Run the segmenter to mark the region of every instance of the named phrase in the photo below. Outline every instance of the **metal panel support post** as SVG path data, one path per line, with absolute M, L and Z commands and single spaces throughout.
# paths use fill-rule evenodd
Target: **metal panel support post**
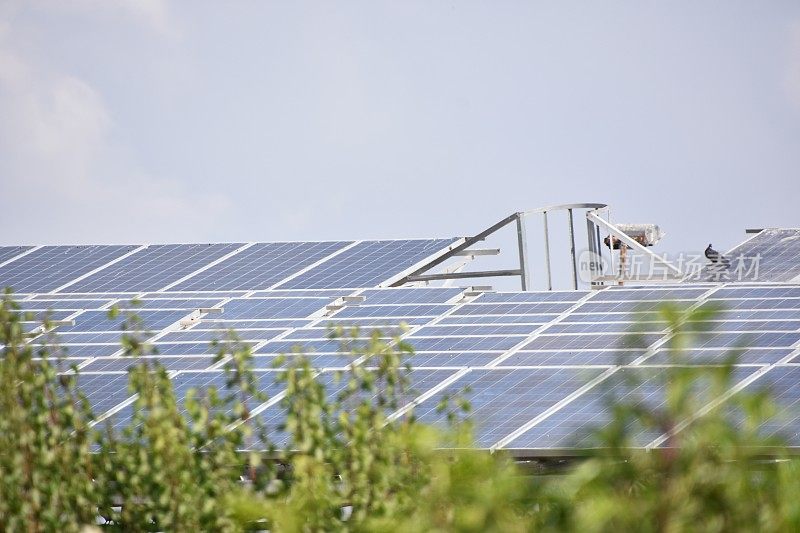
M 577 271 L 576 252 L 574 232 L 573 213 L 573 209 L 568 209 L 569 236 L 570 238 L 570 249 L 572 266 L 573 284 L 573 289 L 578 290 Z
M 550 250 L 549 239 L 548 216 L 547 211 L 543 211 L 543 216 L 544 238 L 544 248 L 547 284 L 547 290 L 552 290 L 552 278 L 551 271 Z
M 527 245 L 527 240 L 524 221 L 524 213 L 517 213 L 516 221 L 519 256 L 519 264 L 521 283 L 521 291 L 529 291 L 529 275 L 528 268 Z

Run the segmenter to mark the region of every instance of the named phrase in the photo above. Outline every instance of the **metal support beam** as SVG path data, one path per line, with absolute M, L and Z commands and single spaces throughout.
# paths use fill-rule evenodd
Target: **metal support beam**
M 552 290 L 552 276 L 551 272 L 550 249 L 549 240 L 548 217 L 547 211 L 543 211 L 544 242 L 545 264 L 546 268 L 547 290 Z
M 573 283 L 573 289 L 578 290 L 577 271 L 576 252 L 574 232 L 573 213 L 573 209 L 568 209 L 569 236 L 570 238 L 570 250 L 572 267 Z
M 488 236 L 516 220 L 518 214 L 514 213 L 474 236 L 465 239 L 464 242 L 451 250 L 401 279 L 390 284 L 391 287 L 397 287 L 414 280 L 412 278 L 424 272 L 428 271 L 434 267 L 446 261 L 458 253 L 483 240 Z
M 511 270 L 480 271 L 466 272 L 458 272 L 431 274 L 411 275 L 407 278 L 407 282 L 431 281 L 453 279 L 463 279 L 487 277 L 514 276 L 519 276 L 523 273 L 518 268 Z
M 590 254 L 589 269 L 591 282 L 596 278 L 599 262 L 599 250 L 597 244 L 595 226 L 592 221 L 587 218 L 586 222 L 587 230 L 587 240 Z
M 517 221 L 516 219 L 519 258 L 519 266 L 521 282 L 521 290 L 525 291 L 529 290 L 528 284 L 529 284 L 528 260 L 527 255 L 527 240 L 524 221 L 524 215 L 521 213 L 517 213 Z
M 495 248 L 493 249 L 467 249 L 459 251 L 453 254 L 453 256 L 493 256 L 501 254 L 499 248 Z

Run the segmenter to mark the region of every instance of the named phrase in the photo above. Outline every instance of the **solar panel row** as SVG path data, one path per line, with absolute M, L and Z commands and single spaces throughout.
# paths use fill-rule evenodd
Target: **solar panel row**
M 782 368 L 797 355 L 800 342 L 800 307 L 787 293 L 787 287 L 759 288 L 730 286 L 691 293 L 669 289 L 630 290 L 613 288 L 593 293 L 482 293 L 477 297 L 467 296 L 463 289 L 414 288 L 353 290 L 351 299 L 342 303 L 327 291 L 303 291 L 293 298 L 278 290 L 271 299 L 264 290 L 255 298 L 175 298 L 169 291 L 147 300 L 140 313 L 151 329 L 159 332 L 153 344 L 166 368 L 178 372 L 209 370 L 212 362 L 209 340 L 223 337 L 228 326 L 239 329 L 239 337 L 254 347 L 254 364 L 270 378 L 279 353 L 291 353 L 298 345 L 311 354 L 311 363 L 320 368 L 341 368 L 354 361 L 340 341 L 329 337 L 329 324 L 349 326 L 370 321 L 357 344 L 376 326 L 403 336 L 416 350 L 409 360 L 417 372 L 427 373 L 442 369 L 440 379 L 419 392 L 429 395 L 415 409 L 422 419 L 442 423 L 434 408 L 442 396 L 470 386 L 478 441 L 484 447 L 501 444 L 508 448 L 549 449 L 588 445 L 588 441 L 572 442 L 574 430 L 607 420 L 609 408 L 598 399 L 606 396 L 602 386 L 583 389 L 606 373 L 647 375 L 637 392 L 647 401 L 663 401 L 663 387 L 659 380 L 668 364 L 720 364 L 737 345 L 745 345 L 738 362 L 743 377 L 765 368 Z M 788 314 L 779 320 L 738 319 L 738 311 L 715 318 L 708 333 L 698 334 L 695 346 L 678 360 L 665 343 L 669 338 L 660 320 L 638 326 L 645 333 L 633 342 L 626 334 L 634 325 L 632 308 L 673 297 L 686 306 L 699 306 L 712 299 L 730 302 L 744 313 L 762 313 L 765 299 L 777 302 L 767 312 L 781 311 Z M 118 355 L 119 318 L 109 322 L 104 310 L 80 310 L 73 326 L 58 326 L 70 356 L 84 365 L 83 372 L 121 372 L 132 363 Z M 222 312 L 203 316 L 184 328 L 179 322 L 199 309 L 200 305 L 219 304 Z M 90 396 L 110 394 L 100 380 L 87 385 Z M 590 310 L 614 304 L 616 311 L 599 315 Z M 583 318 L 614 315 L 619 321 L 588 321 Z M 652 442 L 658 435 L 638 434 L 637 444 Z M 280 420 L 279 405 L 268 411 L 272 422 Z M 33 303 L 73 306 L 67 299 Z M 111 404 L 118 396 L 116 390 L 112 399 L 95 398 L 98 405 Z M 460 371 L 464 373 L 444 387 L 436 388 Z M 107 304 L 108 300 L 83 300 L 79 303 Z M 401 321 L 411 324 L 408 331 L 397 329 Z
M 287 289 L 354 288 L 374 286 L 395 279 L 410 268 L 427 259 L 444 253 L 458 239 L 412 239 L 386 241 L 194 244 L 59 246 L 44 246 L 27 253 L 24 247 L 0 247 L 0 285 L 12 287 L 17 293 L 42 293 L 56 291 L 60 293 L 143 292 L 166 290 L 187 291 L 219 291 L 272 289 L 278 287 Z

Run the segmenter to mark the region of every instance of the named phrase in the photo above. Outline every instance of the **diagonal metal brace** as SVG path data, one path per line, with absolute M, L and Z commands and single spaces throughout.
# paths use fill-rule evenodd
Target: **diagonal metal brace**
M 640 244 L 612 224 L 604 220 L 592 212 L 586 212 L 587 219 L 610 232 L 614 236 L 631 248 L 639 251 L 647 255 L 657 262 L 665 266 L 671 271 L 678 276 L 683 276 L 683 272 L 669 262 Z

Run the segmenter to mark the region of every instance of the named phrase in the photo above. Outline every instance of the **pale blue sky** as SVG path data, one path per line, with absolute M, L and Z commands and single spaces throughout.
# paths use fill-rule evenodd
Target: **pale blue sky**
M 800 225 L 800 3 L 794 2 L 173 2 L 165 0 L 11 0 L 0 5 L 0 196 L 3 200 L 1 243 L 46 243 L 298 240 L 470 235 L 513 211 L 572 201 L 610 202 L 617 221 L 658 223 L 669 233 L 663 245 L 670 250 L 699 250 L 709 242 L 724 251 L 743 238 L 744 227 Z

